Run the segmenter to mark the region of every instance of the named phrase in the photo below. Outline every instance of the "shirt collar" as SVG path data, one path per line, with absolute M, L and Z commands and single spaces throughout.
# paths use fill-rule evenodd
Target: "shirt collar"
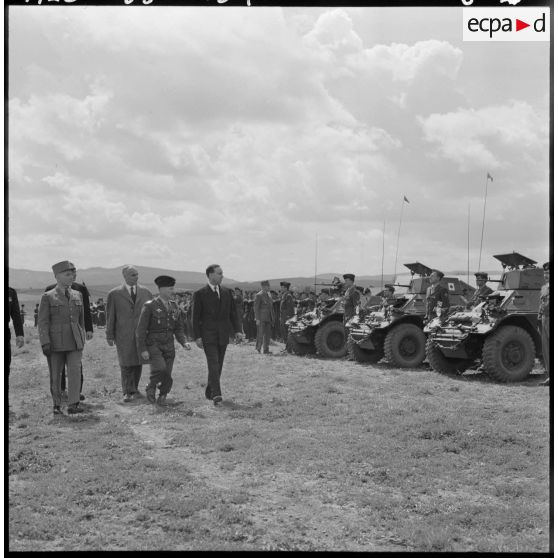
M 211 290 L 215 291 L 215 289 L 216 287 L 218 291 L 220 290 L 218 285 L 215 285 L 211 284 L 208 280 L 208 284 Z

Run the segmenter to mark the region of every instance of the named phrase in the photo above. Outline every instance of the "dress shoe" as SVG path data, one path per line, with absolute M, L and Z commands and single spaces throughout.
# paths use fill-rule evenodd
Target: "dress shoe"
M 157 404 L 161 406 L 168 406 L 168 404 L 166 401 L 166 395 L 159 395 L 159 397 L 157 399 Z
M 138 391 L 136 391 L 132 393 L 132 397 L 136 399 L 139 399 L 144 397 L 144 395 Z
M 53 414 L 59 414 L 57 415 L 63 414 L 61 410 L 59 405 L 54 405 L 53 408 Z
M 550 378 L 548 378 L 538 384 L 541 386 L 550 386 Z
M 206 399 L 211 400 L 211 392 L 210 387 L 208 384 L 205 389 L 205 395 Z
M 213 398 L 213 402 L 215 406 L 219 406 L 222 405 L 223 398 L 221 397 L 223 396 L 216 396 Z
M 133 401 L 134 398 L 133 397 L 131 394 L 125 394 L 123 400 L 125 403 Z
M 150 403 L 154 403 L 156 402 L 155 395 L 155 387 L 149 387 L 149 385 L 146 389 L 146 395 L 147 399 Z
M 79 397 L 80 401 L 84 401 L 85 400 L 85 396 L 82 394 L 81 393 Z
M 69 405 L 67 410 L 68 414 L 75 414 L 84 412 L 84 409 L 80 407 L 78 403 L 73 403 L 75 404 Z
M 270 351 L 264 351 L 263 354 L 270 355 L 273 353 Z

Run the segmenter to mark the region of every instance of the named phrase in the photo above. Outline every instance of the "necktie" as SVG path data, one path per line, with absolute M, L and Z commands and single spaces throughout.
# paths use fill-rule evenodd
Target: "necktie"
M 135 287 L 133 286 L 131 286 L 131 297 L 135 305 L 136 300 L 136 296 Z
M 219 291 L 217 286 L 214 286 L 214 291 L 216 294 L 219 299 L 220 297 Z
M 70 295 L 69 290 L 67 287 L 65 290 L 65 295 L 69 302 L 70 299 Z

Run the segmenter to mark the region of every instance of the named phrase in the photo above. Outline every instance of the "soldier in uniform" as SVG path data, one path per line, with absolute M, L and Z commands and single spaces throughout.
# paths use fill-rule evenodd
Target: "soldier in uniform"
M 281 338 L 280 317 L 280 298 L 276 290 L 271 290 L 270 292 L 272 300 L 274 313 L 274 317 L 272 325 L 272 331 L 271 338 L 275 341 Z
M 136 330 L 137 349 L 143 361 L 148 361 L 150 365 L 150 375 L 149 382 L 146 388 L 146 396 L 149 402 L 165 406 L 167 396 L 173 384 L 172 372 L 175 355 L 174 336 L 187 351 L 191 348 L 186 339 L 177 303 L 172 298 L 175 282 L 173 277 L 163 275 L 155 278 L 154 282 L 158 286 L 159 294 L 155 298 L 144 303 Z M 159 388 L 159 397 L 155 398 L 157 385 Z
M 494 291 L 486 284 L 488 279 L 488 274 L 485 272 L 478 272 L 474 274 L 476 278 L 476 283 L 477 287 L 467 305 L 467 308 L 472 308 L 477 305 L 481 302 L 489 295 Z
M 90 309 L 89 292 L 85 284 L 76 283 L 77 274 L 77 270 L 74 264 L 70 261 L 73 280 L 71 285 L 71 289 L 77 291 L 81 294 L 83 303 L 85 329 L 87 342 L 93 338 L 93 326 L 92 315 Z M 83 367 L 80 361 L 80 401 L 84 401 L 85 397 L 82 392 L 83 390 Z M 66 392 L 66 371 L 64 368 L 61 375 L 61 388 L 62 392 Z M 54 283 L 46 287 L 45 292 L 49 291 L 55 288 L 58 284 Z M 50 360 L 47 356 L 47 361 L 50 368 Z
M 263 354 L 272 354 L 269 350 L 269 346 L 272 324 L 274 320 L 274 313 L 273 302 L 269 293 L 270 287 L 269 281 L 265 280 L 260 282 L 262 289 L 256 294 L 254 304 L 254 310 L 257 329 L 257 333 L 256 350 L 260 353 L 263 347 Z
M 551 262 L 546 262 L 543 266 L 545 283 L 541 288 L 539 310 L 538 314 L 539 324 L 539 330 L 541 335 L 541 339 L 543 359 L 544 366 L 548 375 L 547 379 L 539 384 L 545 386 L 550 386 L 550 374 L 551 376 L 549 349 L 550 341 L 550 286 L 549 282 L 550 278 L 551 266 Z
M 360 299 L 360 294 L 354 285 L 355 275 L 350 273 L 342 275 L 345 281 L 344 306 L 344 324 L 355 315 L 357 306 L 359 305 Z
M 39 304 L 37 303 L 34 309 L 34 327 L 37 327 L 38 325 L 38 314 Z
M 243 298 L 242 291 L 238 286 L 234 290 L 233 300 L 236 308 L 236 313 L 238 317 L 243 316 L 243 310 L 244 302 Z M 233 334 L 231 338 L 235 338 Z
M 427 288 L 426 297 L 426 312 L 424 320 L 424 324 L 430 322 L 436 315 L 436 308 L 441 308 L 442 312 L 447 311 L 450 305 L 449 294 L 447 289 L 441 285 L 440 281 L 444 277 L 444 273 L 438 270 L 433 270 L 429 278 L 431 285 Z
M 295 312 L 295 303 L 293 295 L 289 289 L 291 284 L 286 281 L 281 281 L 280 284 L 281 292 L 281 296 L 279 309 L 281 332 L 283 342 L 286 344 L 288 335 L 288 328 L 286 325 L 287 320 L 294 316 Z
M 84 410 L 79 407 L 80 395 L 80 378 L 82 353 L 86 338 L 83 301 L 81 293 L 70 288 L 75 277 L 74 272 L 75 268 L 70 261 L 62 261 L 52 266 L 57 282 L 54 288 L 43 293 L 39 308 L 38 326 L 40 343 L 43 351 L 49 362 L 50 380 L 50 388 L 53 401 L 53 413 L 61 414 L 60 408 L 62 395 L 61 386 L 61 376 L 66 365 L 68 380 L 68 414 L 80 413 Z
M 11 355 L 11 346 L 10 342 L 11 338 L 11 332 L 9 328 L 9 322 L 11 318 L 16 338 L 16 347 L 19 348 L 23 347 L 24 343 L 24 333 L 23 324 L 20 313 L 20 309 L 16 290 L 8 286 L 8 303 L 7 308 L 8 312 L 6 312 L 5 347 L 7 348 L 8 364 L 8 374 L 10 373 Z

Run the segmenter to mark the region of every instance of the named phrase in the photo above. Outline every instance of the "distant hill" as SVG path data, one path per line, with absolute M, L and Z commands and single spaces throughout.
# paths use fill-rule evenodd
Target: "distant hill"
M 140 266 L 136 266 L 140 277 L 140 284 L 155 289 L 154 278 L 160 275 L 170 275 L 176 278 L 178 286 L 184 288 L 198 288 L 207 282 L 205 272 L 182 271 Z M 77 281 L 80 283 L 84 282 L 90 290 L 94 286 L 99 290 L 109 290 L 123 282 L 121 267 L 109 268 L 96 267 L 78 270 Z M 9 285 L 16 289 L 43 289 L 54 282 L 54 276 L 52 272 L 27 270 L 9 268 Z M 235 285 L 236 281 L 225 278 L 224 285 Z

